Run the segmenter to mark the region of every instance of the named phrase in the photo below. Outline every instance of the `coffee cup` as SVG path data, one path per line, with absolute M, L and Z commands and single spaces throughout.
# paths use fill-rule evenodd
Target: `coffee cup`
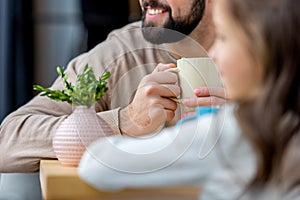
M 178 73 L 179 81 L 178 83 L 181 89 L 181 93 L 178 99 L 182 99 L 187 97 L 191 97 L 195 96 L 194 91 L 195 89 L 203 86 L 210 87 L 223 87 L 217 68 L 211 58 L 207 57 L 201 57 L 197 58 L 182 58 L 177 61 L 177 68 L 172 68 L 167 71 L 172 71 Z M 191 108 L 183 107 L 183 112 L 195 111 Z

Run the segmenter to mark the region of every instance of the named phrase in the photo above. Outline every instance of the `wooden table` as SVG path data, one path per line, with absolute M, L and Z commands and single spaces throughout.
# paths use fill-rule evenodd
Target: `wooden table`
M 200 191 L 198 187 L 184 187 L 160 188 L 138 189 L 128 189 L 116 192 L 108 192 L 100 191 L 90 186 L 80 179 L 77 173 L 77 167 L 69 167 L 63 166 L 56 160 L 42 160 L 40 164 L 40 177 L 42 193 L 45 200 L 62 200 L 60 199 L 69 200 L 80 200 L 78 199 L 87 200 L 91 199 L 94 200 L 151 200 L 155 199 L 156 200 L 172 200 L 176 199 L 189 200 L 194 200 L 198 199 L 199 191 Z

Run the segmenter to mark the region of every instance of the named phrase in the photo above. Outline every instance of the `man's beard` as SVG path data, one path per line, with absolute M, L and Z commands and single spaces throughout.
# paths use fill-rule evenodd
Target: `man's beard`
M 150 6 L 157 8 L 162 8 L 169 12 L 169 20 L 161 27 L 155 27 L 153 23 L 145 21 L 146 15 L 146 9 L 143 13 L 142 18 L 142 32 L 145 39 L 150 42 L 155 44 L 170 43 L 180 41 L 188 35 L 194 30 L 201 20 L 203 16 L 205 7 L 205 0 L 194 0 L 191 12 L 187 18 L 181 19 L 173 19 L 171 9 L 169 6 L 161 4 L 159 2 L 152 0 L 154 1 L 144 2 L 143 4 L 144 8 Z

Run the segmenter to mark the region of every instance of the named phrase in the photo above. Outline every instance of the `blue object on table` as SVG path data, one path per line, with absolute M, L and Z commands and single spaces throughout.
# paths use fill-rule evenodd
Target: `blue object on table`
M 219 109 L 218 107 L 206 106 L 204 107 L 198 107 L 197 106 L 196 111 L 195 115 L 194 115 L 187 117 L 184 118 L 177 122 L 176 126 L 179 126 L 183 124 L 184 122 L 196 119 L 201 116 L 206 115 L 204 114 L 216 113 Z

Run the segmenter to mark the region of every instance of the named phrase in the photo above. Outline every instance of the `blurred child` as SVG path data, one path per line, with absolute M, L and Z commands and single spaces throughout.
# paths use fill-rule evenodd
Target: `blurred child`
M 215 0 L 214 15 L 214 21 L 217 33 L 217 38 L 213 47 L 210 52 L 218 67 L 228 95 L 232 102 L 217 111 L 213 108 L 207 110 L 199 109 L 198 115 L 188 120 L 180 122 L 177 127 L 165 129 L 160 133 L 148 138 L 128 138 L 120 136 L 102 139 L 90 146 L 82 159 L 79 169 L 80 177 L 90 184 L 98 188 L 111 190 L 129 187 L 154 187 L 176 185 L 198 184 L 201 188 L 201 199 L 235 199 L 239 198 L 260 199 L 294 199 L 300 196 L 300 171 L 297 167 L 300 163 L 300 78 L 300 39 L 298 31 L 300 27 L 300 0 Z

